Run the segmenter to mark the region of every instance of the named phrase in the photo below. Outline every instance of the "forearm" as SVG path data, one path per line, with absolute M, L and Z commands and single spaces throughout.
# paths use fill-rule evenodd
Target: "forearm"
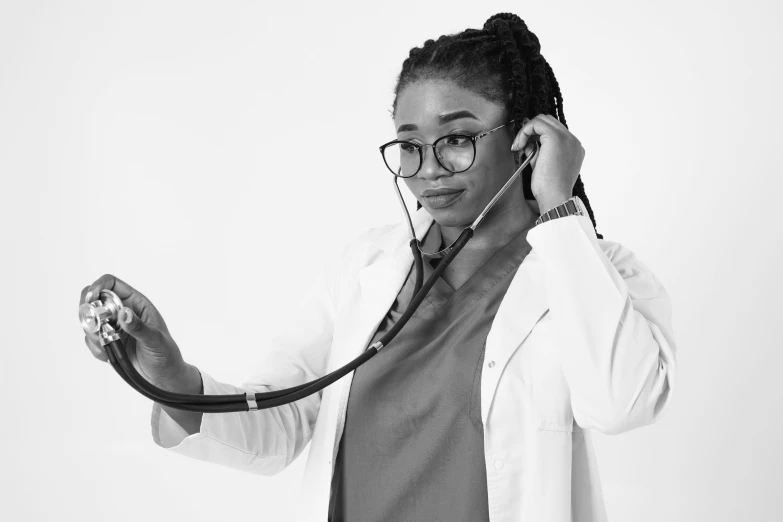
M 162 389 L 172 392 L 203 395 L 203 384 L 201 376 L 197 368 L 192 365 L 187 365 L 187 369 L 183 373 L 181 377 L 158 385 Z M 203 413 L 185 411 L 166 406 L 161 404 L 161 408 L 178 424 L 190 435 L 200 432 Z
M 575 420 L 583 428 L 592 428 L 608 434 L 618 433 L 655 422 L 668 402 L 676 369 L 675 346 L 671 322 L 671 299 L 653 273 L 627 247 L 608 241 L 598 242 L 589 216 L 568 216 L 546 222 L 530 231 L 528 241 L 543 261 L 547 299 L 556 327 L 556 346 L 564 376 L 568 383 Z

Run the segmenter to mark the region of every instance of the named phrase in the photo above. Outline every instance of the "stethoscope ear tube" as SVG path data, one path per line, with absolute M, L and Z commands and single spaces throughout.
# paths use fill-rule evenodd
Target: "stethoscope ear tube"
M 400 318 L 394 325 L 378 342 L 382 345 L 380 349 L 388 344 L 397 334 L 407 322 L 424 299 L 429 291 L 446 268 L 472 237 L 475 230 L 466 227 L 462 232 L 449 253 L 441 262 L 423 285 L 420 291 L 416 292 L 410 304 Z M 420 252 L 415 258 L 421 259 Z
M 415 239 L 411 240 L 416 276 L 413 299 L 401 317 L 390 330 L 377 342 L 352 361 L 329 374 L 307 383 L 286 389 L 252 394 L 199 395 L 170 392 L 153 385 L 138 373 L 128 358 L 123 343 L 119 340 L 113 340 L 106 345 L 106 349 L 109 361 L 116 372 L 133 388 L 146 397 L 165 406 L 185 411 L 205 413 L 217 413 L 251 411 L 271 408 L 297 401 L 321 390 L 357 368 L 373 357 L 395 337 L 408 321 L 445 269 L 473 236 L 473 229 L 467 227 L 459 237 L 452 250 L 441 262 L 427 281 L 423 283 L 423 261 Z

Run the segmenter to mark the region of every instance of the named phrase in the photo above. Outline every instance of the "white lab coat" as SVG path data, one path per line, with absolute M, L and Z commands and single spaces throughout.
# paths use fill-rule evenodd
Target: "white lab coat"
M 481 378 L 481 405 L 490 520 L 494 522 L 598 522 L 607 520 L 597 465 L 588 430 L 612 435 L 656 422 L 666 407 L 674 384 L 676 363 L 670 297 L 655 276 L 631 251 L 616 242 L 597 239 L 589 216 L 568 216 L 543 223 L 530 230 L 527 237 L 532 248 L 514 276 L 488 334 Z M 272 340 L 276 351 L 252 368 L 253 376 L 238 386 L 217 382 L 202 370 L 204 394 L 229 394 L 266 391 L 296 385 L 319 377 L 349 362 L 364 350 L 398 294 L 413 263 L 407 223 L 374 228 L 347 245 L 341 256 L 321 266 L 319 277 L 297 313 L 283 313 L 262 328 L 279 325 Z M 152 427 L 154 442 L 183 455 L 261 475 L 280 472 L 311 442 L 297 521 L 326 521 L 331 477 L 344 422 L 352 372 L 318 394 L 277 408 L 252 412 L 204 414 L 199 433 L 189 436 L 154 403 Z M 412 216 L 417 237 L 423 238 L 433 219 L 423 208 Z

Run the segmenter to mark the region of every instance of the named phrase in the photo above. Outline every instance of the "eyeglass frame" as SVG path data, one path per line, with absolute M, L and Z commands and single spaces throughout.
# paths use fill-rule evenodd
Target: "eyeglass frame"
M 475 162 L 477 152 L 476 147 L 476 142 L 499 129 L 504 127 L 516 121 L 513 119 L 497 127 L 473 136 L 465 134 L 447 134 L 438 138 L 431 144 L 422 143 L 422 144 L 415 143 L 409 140 L 393 140 L 379 147 L 384 163 L 389 171 L 396 177 L 407 179 L 416 175 L 421 169 L 424 163 L 424 155 L 423 151 L 425 146 L 431 146 L 433 150 L 433 154 L 438 164 L 450 172 L 455 174 L 464 172 L 470 169 Z M 463 170 L 458 171 L 454 171 L 445 166 L 441 161 L 435 148 L 441 140 L 452 137 L 460 137 L 469 139 L 473 147 L 473 158 L 470 165 Z M 387 147 L 399 143 L 406 143 L 415 146 L 419 152 L 420 160 L 418 169 L 412 175 L 404 176 L 394 172 L 386 160 L 385 155 L 385 150 Z

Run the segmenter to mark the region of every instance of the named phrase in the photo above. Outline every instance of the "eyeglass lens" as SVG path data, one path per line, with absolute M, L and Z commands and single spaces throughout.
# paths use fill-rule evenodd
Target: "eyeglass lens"
M 444 168 L 454 173 L 462 172 L 468 169 L 474 161 L 475 148 L 472 140 L 464 136 L 445 136 L 436 141 L 434 149 L 439 162 Z M 394 143 L 384 148 L 384 159 L 388 167 L 394 174 L 404 177 L 410 177 L 416 174 L 421 166 L 421 160 L 430 147 L 426 146 L 419 146 L 408 143 Z

